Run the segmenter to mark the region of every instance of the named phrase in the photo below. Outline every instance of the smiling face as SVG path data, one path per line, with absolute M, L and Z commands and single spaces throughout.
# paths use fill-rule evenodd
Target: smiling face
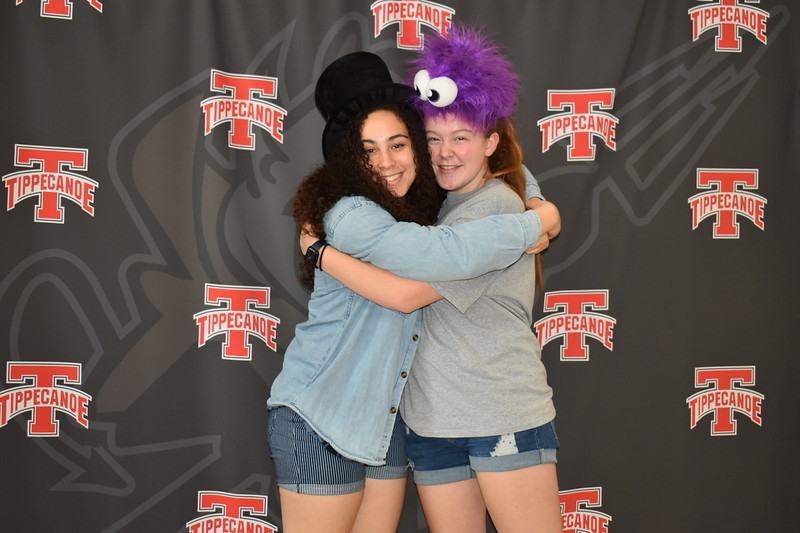
M 439 186 L 451 193 L 461 194 L 473 191 L 482 186 L 489 174 L 488 159 L 495 151 L 499 138 L 496 132 L 488 136 L 477 132 L 475 127 L 452 115 L 431 118 L 426 121 L 426 132 L 429 150 Z
M 369 162 L 373 171 L 377 173 L 388 190 L 397 197 L 404 197 L 416 178 L 416 165 L 411 140 L 406 126 L 395 113 L 385 110 L 378 110 L 369 114 L 362 125 L 361 137 L 364 149 L 369 157 Z

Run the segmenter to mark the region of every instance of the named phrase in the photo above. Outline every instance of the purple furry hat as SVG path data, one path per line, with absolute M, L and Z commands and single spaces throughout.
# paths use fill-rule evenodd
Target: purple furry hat
M 414 77 L 409 82 L 420 97 L 413 100 L 413 105 L 422 115 L 424 119 L 443 117 L 452 114 L 474 126 L 483 134 L 494 127 L 498 119 L 511 117 L 515 111 L 520 87 L 519 76 L 513 72 L 511 63 L 502 55 L 500 48 L 477 30 L 459 26 L 453 28 L 448 37 L 437 35 L 426 36 L 425 49 L 410 64 L 410 76 Z

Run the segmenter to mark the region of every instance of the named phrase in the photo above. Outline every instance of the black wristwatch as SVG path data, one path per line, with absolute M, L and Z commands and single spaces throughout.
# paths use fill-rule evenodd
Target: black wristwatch
M 308 247 L 304 257 L 305 262 L 319 268 L 318 262 L 320 254 L 323 248 L 329 244 L 324 240 L 319 240 L 314 243 Z

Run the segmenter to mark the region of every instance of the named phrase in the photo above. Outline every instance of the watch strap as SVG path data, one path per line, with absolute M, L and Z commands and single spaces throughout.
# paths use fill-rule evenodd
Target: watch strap
M 307 248 L 304 258 L 306 262 L 314 266 L 315 267 L 319 268 L 319 261 L 320 253 L 324 247 L 328 245 L 327 241 L 320 239 L 315 242 Z

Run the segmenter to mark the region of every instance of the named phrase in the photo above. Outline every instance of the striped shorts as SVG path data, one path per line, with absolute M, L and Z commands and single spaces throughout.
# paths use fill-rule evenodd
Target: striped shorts
M 370 466 L 344 457 L 325 441 L 291 408 L 282 406 L 270 409 L 268 429 L 271 454 L 275 467 L 278 486 L 296 493 L 312 495 L 339 495 L 357 492 L 365 488 L 365 479 L 402 479 L 407 477 L 409 467 L 405 447 L 405 425 L 398 413 L 384 466 Z

